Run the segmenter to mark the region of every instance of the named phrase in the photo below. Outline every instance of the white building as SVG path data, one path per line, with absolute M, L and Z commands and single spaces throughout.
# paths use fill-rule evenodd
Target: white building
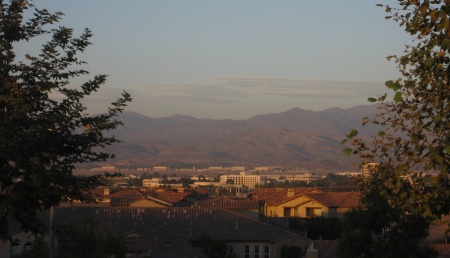
M 367 177 L 372 173 L 376 171 L 379 165 L 379 163 L 367 163 L 363 165 L 361 169 L 361 174 L 363 179 Z
M 162 178 L 152 178 L 150 179 L 143 179 L 143 186 L 146 187 L 159 187 L 157 186 L 163 185 L 162 180 Z
M 238 175 L 221 175 L 220 178 L 220 183 L 222 184 L 226 184 L 231 181 L 234 182 L 230 184 L 246 186 L 251 189 L 253 189 L 258 185 L 265 185 L 267 182 L 267 177 L 259 175 L 247 175 L 246 172 L 240 172 L 240 174 Z

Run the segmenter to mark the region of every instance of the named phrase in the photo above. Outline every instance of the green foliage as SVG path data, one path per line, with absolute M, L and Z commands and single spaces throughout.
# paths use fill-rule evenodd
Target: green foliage
M 388 253 L 394 255 L 396 249 L 418 250 L 413 245 L 418 245 L 425 236 L 423 232 L 433 220 L 450 213 L 450 179 L 449 175 L 450 157 L 449 151 L 450 141 L 450 51 L 450 3 L 446 1 L 434 1 L 398 0 L 394 5 L 377 5 L 384 7 L 387 14 L 386 19 L 394 20 L 414 39 L 412 45 L 407 45 L 401 57 L 394 55 L 387 58 L 396 63 L 402 77 L 394 81 L 387 81 L 386 86 L 394 91 L 393 101 L 386 101 L 384 96 L 378 98 L 380 111 L 370 123 L 385 127 L 384 133 L 373 136 L 371 144 L 357 137 L 351 138 L 353 152 L 361 157 L 364 162 L 380 162 L 379 173 L 364 185 L 364 200 L 367 211 L 359 211 L 383 215 L 383 210 L 376 213 L 372 210 L 376 205 L 371 205 L 371 191 L 379 192 L 379 197 L 374 200 L 386 206 L 384 212 L 388 216 L 382 216 L 385 226 L 403 232 L 407 231 L 407 226 L 417 226 L 417 232 L 410 232 L 409 236 L 417 238 L 415 242 L 411 239 L 403 241 L 395 236 L 399 232 L 392 232 L 393 236 L 385 245 L 376 247 L 377 250 L 384 250 Z M 434 180 L 424 180 L 421 170 L 435 172 Z M 354 226 L 359 226 L 359 230 L 368 225 L 357 225 L 355 221 Z M 416 257 L 423 257 L 419 253 L 415 253 Z M 408 237 L 405 233 L 398 236 Z
M 204 254 L 209 258 L 237 258 L 238 256 L 233 252 L 233 248 L 232 247 L 227 245 L 225 241 L 220 239 L 216 239 L 208 236 L 203 235 L 196 239 L 191 241 L 193 247 L 201 247 Z
M 300 247 L 292 246 L 286 246 L 286 245 L 281 247 L 281 257 L 284 258 L 293 258 L 302 257 L 303 253 L 302 254 L 302 250 Z
M 52 25 L 60 20 L 63 14 L 59 12 L 53 14 L 45 10 L 34 10 L 34 16 L 28 20 L 24 20 L 25 13 L 30 12 L 33 6 L 29 0 L 2 0 L 0 6 L 0 166 L 0 238 L 7 238 L 8 218 L 11 217 L 20 222 L 25 230 L 31 230 L 36 234 L 44 232 L 43 224 L 36 218 L 36 213 L 41 210 L 47 210 L 52 206 L 56 206 L 61 202 L 69 202 L 74 200 L 91 201 L 83 192 L 99 184 L 99 176 L 87 177 L 76 177 L 71 173 L 76 164 L 95 161 L 103 161 L 113 156 L 100 149 L 119 141 L 115 138 L 104 135 L 105 131 L 109 131 L 122 124 L 114 118 L 121 113 L 127 102 L 131 101 L 130 95 L 125 92 L 110 106 L 104 114 L 88 116 L 82 102 L 83 98 L 98 90 L 106 81 L 106 75 L 96 75 L 90 80 L 78 86 L 69 84 L 71 79 L 90 74 L 79 66 L 86 64 L 76 56 L 81 53 L 90 45 L 91 31 L 86 28 L 79 37 L 74 37 L 72 29 Z M 48 42 L 44 43 L 39 54 L 35 56 L 28 54 L 16 57 L 14 46 L 29 41 L 35 37 L 44 38 L 49 35 Z
M 315 217 L 313 218 L 289 218 L 289 227 L 294 229 L 300 232 L 307 232 L 307 238 L 315 240 L 319 239 L 335 240 L 342 235 L 341 219 L 334 219 L 319 217 Z
M 41 258 L 45 258 L 49 257 L 49 249 L 47 244 L 43 239 L 42 237 L 37 237 L 33 242 L 30 251 L 24 251 L 24 253 L 18 257 L 21 258 L 34 258 L 38 257 Z
M 333 174 L 334 173 L 329 173 L 326 177 L 313 181 L 308 184 L 309 187 L 318 187 L 322 189 L 323 191 L 334 192 L 341 192 L 354 191 L 359 189 L 358 182 L 359 184 L 360 178 Z
M 57 253 L 58 257 L 71 258 L 85 257 L 88 258 L 110 258 L 114 257 L 119 258 L 125 258 L 126 250 L 126 245 L 124 240 L 111 229 L 101 226 L 92 219 L 87 218 L 81 225 L 69 225 L 61 226 L 57 229 L 58 245 Z
M 345 214 L 342 222 L 343 230 L 342 236 L 339 240 L 338 251 L 339 257 L 424 257 L 436 257 L 437 252 L 422 245 L 422 240 L 428 236 L 429 221 L 421 215 L 411 213 L 405 210 L 408 207 L 394 205 L 385 195 L 393 196 L 395 191 L 399 198 L 405 198 L 404 191 L 395 188 L 408 186 L 401 181 L 393 182 L 389 183 L 393 192 L 387 193 L 383 186 L 389 181 L 389 174 L 392 172 L 387 168 L 382 168 L 374 174 L 371 182 L 364 182 L 365 195 L 362 201 L 363 205 L 361 208 L 349 211 Z

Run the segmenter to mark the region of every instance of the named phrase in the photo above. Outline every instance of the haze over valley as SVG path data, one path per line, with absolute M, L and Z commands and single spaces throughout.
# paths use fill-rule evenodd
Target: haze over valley
M 356 106 L 349 109 L 333 108 L 322 111 L 313 111 L 294 108 L 282 113 L 263 114 L 252 117 L 246 120 L 230 120 L 198 119 L 193 117 L 178 115 L 161 118 L 153 118 L 134 112 L 124 112 L 120 118 L 124 125 L 115 130 L 113 134 L 123 142 L 107 149 L 116 154 L 116 158 L 108 162 L 108 164 L 143 167 L 162 165 L 175 167 L 212 166 L 274 166 L 313 169 L 342 170 L 357 170 L 355 157 L 347 157 L 342 154 L 342 150 L 345 146 L 341 142 L 352 128 L 359 130 L 362 136 L 367 136 L 376 133 L 377 128 L 372 127 L 362 128 L 361 123 L 363 117 L 372 116 L 376 111 L 376 106 Z

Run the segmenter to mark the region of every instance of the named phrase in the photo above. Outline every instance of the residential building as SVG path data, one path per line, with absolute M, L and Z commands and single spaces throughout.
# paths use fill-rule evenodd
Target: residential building
M 266 205 L 264 212 L 267 217 L 296 217 L 309 218 L 314 217 L 337 218 L 342 218 L 344 213 L 359 206 L 360 202 L 360 194 L 357 192 L 344 192 L 346 193 L 338 192 L 304 192 L 285 199 L 277 203 Z
M 300 187 L 287 189 L 277 188 L 264 188 L 258 189 L 248 194 L 249 199 L 263 201 L 262 214 L 267 217 L 302 217 L 306 218 L 310 217 L 321 216 L 328 218 L 341 218 L 346 211 L 358 207 L 360 199 L 360 194 L 357 192 L 347 192 L 343 193 L 339 192 L 323 192 L 315 188 Z
M 269 212 L 269 207 L 275 206 L 275 205 L 284 201 L 296 195 L 307 192 L 321 192 L 318 188 L 304 187 L 297 187 L 295 188 L 260 188 L 250 192 L 247 196 L 249 199 L 261 201 L 260 203 L 262 207 L 260 207 L 260 211 L 262 215 L 269 217 L 275 216 Z
M 239 257 L 263 257 L 272 258 L 281 257 L 282 250 L 288 248 L 300 251 L 302 257 L 311 241 L 304 237 L 291 231 L 244 216 L 232 211 L 220 208 L 185 207 L 181 208 L 168 207 L 158 208 L 137 208 L 131 207 L 121 208 L 98 206 L 85 207 L 68 206 L 55 209 L 53 217 L 54 226 L 73 224 L 81 224 L 85 218 L 93 218 L 98 224 L 110 227 L 112 225 L 117 234 L 121 235 L 127 243 L 128 252 L 127 257 L 150 257 L 154 258 L 171 257 L 193 257 L 206 258 L 199 248 L 194 248 L 190 242 L 203 236 L 213 236 L 226 242 Z M 17 223 L 11 223 L 10 232 L 14 238 L 20 240 L 16 243 L 0 242 L 0 257 L 11 257 L 11 253 L 20 254 L 33 242 L 33 235 L 23 233 Z M 39 218 L 48 226 L 49 214 L 42 211 Z
M 247 198 L 235 197 L 216 197 L 218 198 L 213 198 L 202 201 L 195 204 L 197 207 L 208 208 L 218 208 L 218 207 L 233 211 L 243 215 L 258 219 L 260 214 L 259 209 L 260 205 L 258 200 L 251 200 Z

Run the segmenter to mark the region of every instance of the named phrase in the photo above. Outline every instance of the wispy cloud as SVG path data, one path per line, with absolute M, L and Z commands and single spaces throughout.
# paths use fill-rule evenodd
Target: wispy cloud
M 225 86 L 251 94 L 260 94 L 273 95 L 297 98 L 307 96 L 307 97 L 328 98 L 355 98 L 379 88 L 382 83 L 374 82 L 340 81 L 310 80 L 285 79 L 281 78 L 260 78 L 238 77 L 213 78 L 211 82 L 215 84 Z
M 371 82 L 341 81 L 307 80 L 275 78 L 231 77 L 213 78 L 204 84 L 162 83 L 151 83 L 127 88 L 134 99 L 127 110 L 136 111 L 154 117 L 161 117 L 176 114 L 190 115 L 201 118 L 231 118 L 238 119 L 247 118 L 257 114 L 281 112 L 297 107 L 313 110 L 322 110 L 334 107 L 348 108 L 357 105 L 368 104 L 367 98 L 385 92 L 383 83 Z M 104 111 L 111 101 L 120 96 L 121 90 L 112 88 L 106 88 L 85 99 L 85 103 L 93 110 Z
M 206 84 L 202 85 L 198 84 L 145 84 L 135 90 L 151 99 L 160 100 L 171 100 L 182 101 L 201 102 L 210 103 L 233 104 L 239 101 L 239 99 L 250 96 L 250 93 L 217 85 L 210 85 Z

